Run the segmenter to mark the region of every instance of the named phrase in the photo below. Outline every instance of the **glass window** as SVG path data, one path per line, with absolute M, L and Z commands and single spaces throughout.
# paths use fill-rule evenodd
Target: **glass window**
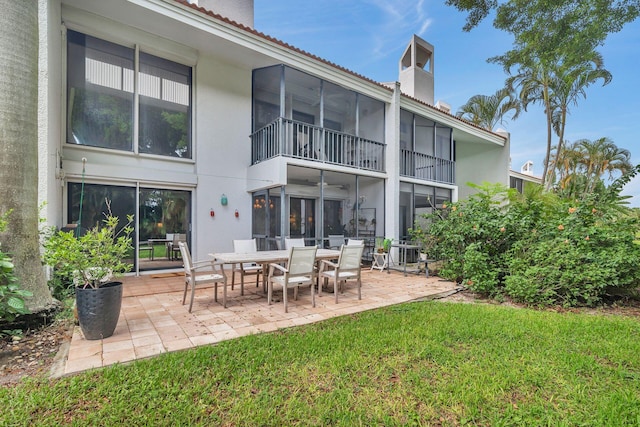
M 276 120 L 280 115 L 280 94 L 281 78 L 283 71 L 283 66 L 274 66 L 272 67 L 254 70 L 253 75 L 253 131 L 256 131 Z
M 510 178 L 510 188 L 515 188 L 519 193 L 523 193 L 523 181 L 521 178 L 511 177 Z
M 452 130 L 451 128 L 438 126 L 436 130 L 436 157 L 448 160 L 452 160 L 451 145 L 451 138 Z
M 416 116 L 416 128 L 415 147 L 415 151 L 419 153 L 434 156 L 434 129 L 435 123 L 432 121 L 420 116 Z
M 135 206 L 135 188 L 131 187 L 91 184 L 84 184 L 84 190 L 81 183 L 68 183 L 68 224 L 78 224 L 80 221 L 80 227 L 86 229 L 91 228 L 102 223 L 109 211 L 107 204 L 111 206 L 111 213 L 119 218 L 119 222 L 121 226 L 127 223 L 127 215 L 134 215 L 136 211 Z
M 407 150 L 413 150 L 413 119 L 414 115 L 408 111 L 401 109 L 400 112 L 400 149 Z
M 191 158 L 190 136 L 191 132 L 191 110 L 190 106 L 191 68 L 144 53 L 140 53 L 139 97 L 140 103 L 139 152 L 184 158 Z
M 148 247 L 152 253 L 147 257 L 139 256 L 138 267 L 140 271 L 174 268 L 180 268 L 182 264 L 178 242 L 185 242 L 188 246 L 190 241 L 191 193 L 187 191 L 168 190 L 152 188 L 141 188 L 139 199 L 139 231 L 138 240 L 140 247 Z
M 358 95 L 358 111 L 359 115 L 358 132 L 358 136 L 374 141 L 380 142 L 384 142 L 384 134 L 385 106 L 384 102 L 373 99 L 364 95 Z
M 134 83 L 134 50 L 68 30 L 67 79 L 67 106 L 68 110 L 67 143 L 132 151 Z
M 67 106 L 68 110 L 67 143 L 129 151 L 133 151 L 135 68 L 134 49 L 122 46 L 69 30 L 68 34 L 67 67 Z M 138 152 L 174 157 L 191 158 L 191 67 L 186 66 L 141 52 L 139 58 L 138 92 L 139 96 L 139 122 Z
M 136 211 L 135 202 L 135 188 L 131 187 L 91 184 L 69 183 L 67 199 L 68 204 L 67 215 L 67 224 L 78 224 L 80 234 L 85 230 L 101 225 L 109 213 L 119 218 L 118 231 L 128 223 L 128 215 L 135 215 Z M 133 265 L 134 252 L 132 251 L 125 261 Z M 131 236 L 135 243 L 136 239 L 133 234 Z
M 313 124 L 320 124 L 320 89 L 321 83 L 320 79 L 291 68 L 285 68 L 285 96 L 286 102 L 285 109 L 287 118 L 291 118 L 298 121 L 297 115 L 305 118 L 304 123 Z
M 356 120 L 356 93 L 329 82 L 323 82 L 324 127 L 333 130 L 354 135 L 355 134 Z
M 290 200 L 290 215 L 289 220 L 290 236 L 294 238 L 315 238 L 315 199 L 302 198 L 292 197 Z

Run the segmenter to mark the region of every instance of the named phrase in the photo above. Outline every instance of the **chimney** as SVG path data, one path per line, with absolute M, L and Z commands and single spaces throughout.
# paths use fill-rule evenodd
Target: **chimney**
M 521 173 L 529 175 L 533 175 L 533 161 L 530 160 L 526 162 L 521 166 Z
M 438 100 L 435 105 L 435 107 L 445 112 L 450 114 L 451 112 L 451 106 L 447 103 L 441 100 Z
M 245 26 L 252 28 L 254 27 L 254 0 L 189 0 L 190 2 L 227 18 Z
M 401 85 L 401 91 L 406 94 L 433 106 L 434 100 L 434 47 L 430 44 L 416 35 L 413 35 L 411 40 L 404 52 L 399 63 L 399 81 Z

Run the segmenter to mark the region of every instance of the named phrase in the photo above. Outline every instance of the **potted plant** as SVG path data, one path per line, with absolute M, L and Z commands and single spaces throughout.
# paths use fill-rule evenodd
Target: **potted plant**
M 378 253 L 383 253 L 384 251 L 384 240 L 386 240 L 382 237 L 376 237 L 375 240 L 375 246 L 377 250 Z
M 385 253 L 388 253 L 390 251 L 392 243 L 392 239 L 386 238 L 385 238 L 383 242 L 383 249 Z
M 103 221 L 79 236 L 73 231 L 59 231 L 51 235 L 44 243 L 44 262 L 55 269 L 57 275 L 71 279 L 75 288 L 77 313 L 80 326 L 85 338 L 89 340 L 100 339 L 111 336 L 115 330 L 120 312 L 122 296 L 122 282 L 111 280 L 131 270 L 131 264 L 124 261 L 133 249 L 131 236 L 133 215 L 127 216 L 127 223 L 119 228 L 119 218 L 112 215 L 109 209 Z

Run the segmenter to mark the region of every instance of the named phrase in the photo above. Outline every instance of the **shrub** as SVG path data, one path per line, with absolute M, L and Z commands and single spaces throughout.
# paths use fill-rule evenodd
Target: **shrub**
M 466 248 L 463 259 L 463 270 L 464 284 L 468 286 L 473 291 L 489 295 L 495 295 L 499 293 L 499 272 L 495 265 L 493 265 L 489 256 L 486 252 L 482 250 L 482 245 L 476 242 L 471 244 Z
M 579 201 L 565 198 L 533 188 L 520 196 L 500 185 L 483 184 L 475 187 L 479 192 L 463 202 L 443 205 L 442 210 L 426 216 L 428 227 L 416 227 L 413 236 L 430 245 L 430 257 L 442 260 L 444 264 L 440 272 L 443 277 L 457 281 L 480 293 L 490 296 L 507 295 L 518 301 L 538 305 L 560 304 L 565 306 L 594 305 L 610 293 L 635 288 L 640 282 L 640 245 L 634 241 L 638 228 L 638 219 L 614 201 L 588 195 Z
M 10 257 L 0 249 L 0 321 L 4 323 L 12 322 L 19 315 L 31 313 L 26 307 L 24 299 L 33 295 L 31 292 L 20 288 L 18 281 L 14 273 L 14 265 Z M 7 224 L 6 219 L 10 213 L 10 211 L 0 217 L 0 232 L 5 231 Z
M 109 203 L 107 203 L 109 210 L 101 224 L 97 224 L 77 238 L 72 231 L 59 231 L 47 239 L 44 245 L 44 261 L 53 268 L 60 278 L 72 278 L 75 285 L 85 288 L 98 288 L 114 276 L 130 271 L 131 265 L 126 258 L 132 248 L 132 240 L 130 236 L 133 230 L 131 226 L 134 217 L 129 214 L 125 226 L 119 227 L 119 218 L 111 215 Z

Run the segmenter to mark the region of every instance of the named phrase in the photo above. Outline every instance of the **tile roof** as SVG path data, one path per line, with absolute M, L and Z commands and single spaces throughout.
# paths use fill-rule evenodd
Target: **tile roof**
M 271 42 L 275 43 L 287 49 L 308 57 L 342 71 L 392 92 L 394 90 L 387 85 L 376 81 L 337 64 L 315 55 L 261 32 L 216 13 L 203 7 L 190 3 L 186 0 L 174 0 L 175 2 L 226 23 L 234 26 L 239 29 L 247 32 Z M 498 136 L 504 139 L 504 136 L 475 124 L 467 120 L 446 112 L 430 104 L 406 94 L 402 93 L 401 96 L 412 100 L 440 113 L 448 115 L 453 118 L 466 124 Z
M 204 8 L 191 3 L 185 0 L 173 0 L 176 2 L 214 18 L 236 27 L 264 39 L 277 44 L 287 49 L 321 62 L 332 67 L 348 73 L 354 76 L 392 92 L 392 89 L 385 85 L 337 64 L 305 51 L 259 31 L 253 28 L 246 26 L 235 21 Z

